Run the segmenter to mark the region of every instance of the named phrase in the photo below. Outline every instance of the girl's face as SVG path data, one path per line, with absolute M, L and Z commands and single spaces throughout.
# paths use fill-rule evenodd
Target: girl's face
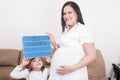
M 42 59 L 40 58 L 36 58 L 31 61 L 31 66 L 33 69 L 33 70 L 37 71 L 41 70 L 41 69 L 43 65 Z
M 68 5 L 69 6 L 64 7 L 63 14 L 63 18 L 67 25 L 70 25 L 68 26 L 73 27 L 76 23 L 77 25 L 78 20 L 77 22 L 77 14 L 72 7 Z

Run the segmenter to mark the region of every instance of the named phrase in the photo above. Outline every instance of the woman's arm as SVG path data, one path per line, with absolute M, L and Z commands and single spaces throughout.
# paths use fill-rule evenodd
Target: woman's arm
M 54 48 L 57 44 L 53 35 L 54 34 L 52 34 L 48 32 L 46 34 L 49 36 L 51 41 L 53 47 L 54 45 Z
M 47 32 L 46 34 L 50 37 L 51 43 L 53 47 L 52 50 L 53 54 L 56 50 L 57 49 L 60 47 L 56 42 L 54 37 L 51 33 Z
M 73 69 L 76 70 L 85 66 L 86 66 L 96 59 L 96 52 L 95 48 L 94 43 L 84 43 L 83 46 L 84 52 L 86 53 L 84 58 L 79 61 L 78 63 L 73 66 Z

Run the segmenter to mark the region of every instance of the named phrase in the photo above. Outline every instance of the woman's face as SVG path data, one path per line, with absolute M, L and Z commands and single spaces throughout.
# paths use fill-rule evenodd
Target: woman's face
M 43 65 L 42 59 L 40 58 L 36 58 L 32 60 L 31 65 L 31 67 L 34 68 L 32 69 L 37 71 L 41 70 L 41 69 Z
M 73 27 L 76 23 L 77 25 L 78 20 L 77 22 L 77 14 L 72 7 L 68 5 L 69 6 L 64 7 L 63 14 L 63 18 L 67 25 L 70 25 L 68 26 Z

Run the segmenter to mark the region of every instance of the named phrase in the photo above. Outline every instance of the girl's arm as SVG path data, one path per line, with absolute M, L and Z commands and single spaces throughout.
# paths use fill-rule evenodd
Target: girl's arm
M 49 63 L 51 62 L 51 57 L 49 56 L 47 57 L 46 58 L 46 62 Z
M 29 60 L 27 59 L 22 59 L 22 63 L 19 65 L 14 68 L 16 69 L 13 69 L 13 70 L 10 74 L 11 77 L 14 78 L 18 79 L 23 78 L 25 78 L 29 72 L 28 69 L 24 69 L 23 71 L 23 69 L 29 62 Z
M 26 78 L 29 72 L 28 73 L 28 69 L 26 69 L 22 70 L 22 69 L 19 65 L 15 67 L 10 74 L 11 77 L 17 79 Z
M 23 68 L 29 63 L 29 59 L 22 59 L 22 63 L 19 65 L 22 69 Z

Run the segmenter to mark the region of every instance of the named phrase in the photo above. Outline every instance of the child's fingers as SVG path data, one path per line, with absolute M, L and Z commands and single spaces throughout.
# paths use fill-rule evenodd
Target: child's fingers
M 46 60 L 49 64 L 51 61 L 51 57 L 46 57 Z

